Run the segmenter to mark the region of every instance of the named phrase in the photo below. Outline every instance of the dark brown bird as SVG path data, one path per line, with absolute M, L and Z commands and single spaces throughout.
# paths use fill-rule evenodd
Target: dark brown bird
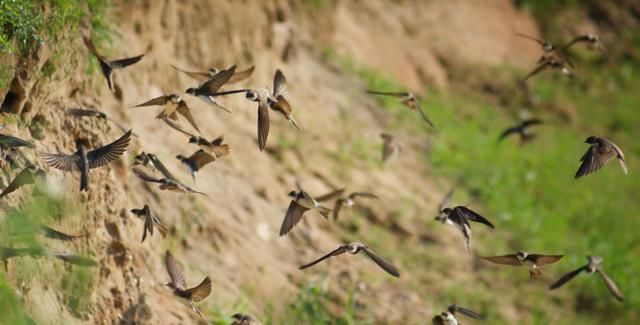
M 339 246 L 338 248 L 314 261 L 310 263 L 304 265 L 300 267 L 301 270 L 312 266 L 328 258 L 346 253 L 354 255 L 362 251 L 368 256 L 380 267 L 388 273 L 396 277 L 400 277 L 400 274 L 396 267 L 391 264 L 375 254 L 367 245 L 361 242 L 354 242 Z
M 140 168 L 134 167 L 133 170 L 134 174 L 135 174 L 144 181 L 158 183 L 160 184 L 159 188 L 162 190 L 168 190 L 183 193 L 196 193 L 208 197 L 208 195 L 202 192 L 197 191 L 190 187 L 172 178 L 165 177 L 163 178 L 157 178 L 147 173 Z
M 261 323 L 256 320 L 251 316 L 247 314 L 236 313 L 231 317 L 233 321 L 230 325 L 260 325 Z
M 274 101 L 274 99 L 270 99 L 269 89 L 263 88 L 265 89 L 253 90 L 248 90 L 246 93 L 246 98 L 251 101 L 258 102 L 258 108 L 257 135 L 259 148 L 262 152 L 265 148 L 270 126 L 270 118 L 269 111 L 270 103 Z
M 345 197 L 342 196 L 345 190 L 344 188 L 336 190 L 315 199 L 319 202 L 322 202 L 337 198 L 334 205 L 333 212 L 333 216 L 334 220 L 338 218 L 340 210 L 343 206 L 348 207 L 353 207 L 356 203 L 355 199 L 358 197 L 362 198 L 379 199 L 375 194 L 366 192 L 354 192 L 349 195 Z
M 156 155 L 151 153 L 145 153 L 144 151 L 134 157 L 134 165 L 141 165 L 149 168 L 153 171 L 159 170 L 163 175 L 165 177 L 171 179 L 176 179 L 169 171 Z
M 113 71 L 116 69 L 121 69 L 136 63 L 142 59 L 147 53 L 136 56 L 122 59 L 110 60 L 99 54 L 92 42 L 92 40 L 84 36 L 83 38 L 84 43 L 91 53 L 98 59 L 101 69 L 102 73 L 106 79 L 108 84 L 109 89 L 113 92 L 115 92 L 115 89 L 113 79 Z
M 217 103 L 214 97 L 219 96 L 226 95 L 235 93 L 246 92 L 246 89 L 221 92 L 219 92 L 220 88 L 228 82 L 235 72 L 235 65 L 227 69 L 219 72 L 209 79 L 204 81 L 197 87 L 191 87 L 186 90 L 187 94 L 194 96 L 211 105 L 219 107 L 229 113 L 231 113 L 231 111 Z
M 599 256 L 587 256 L 588 263 L 585 265 L 573 271 L 568 273 L 563 276 L 553 284 L 550 287 L 551 290 L 557 289 L 572 279 L 577 275 L 584 271 L 589 274 L 598 273 L 601 277 L 605 283 L 610 292 L 614 297 L 620 301 L 625 300 L 622 294 L 612 279 L 607 276 L 602 267 L 603 258 Z
M 40 230 L 43 236 L 52 239 L 63 241 L 72 241 L 77 239 L 82 238 L 87 236 L 87 234 L 77 235 L 72 235 L 64 233 L 47 226 L 42 226 L 41 225 Z
M 542 266 L 555 263 L 565 256 L 563 255 L 554 255 L 534 254 L 530 254 L 526 252 L 520 251 L 515 254 L 504 255 L 500 256 L 480 257 L 480 258 L 493 263 L 498 264 L 514 266 L 528 266 L 529 268 L 530 278 L 535 278 L 543 275 L 540 269 Z
M 575 175 L 575 179 L 593 173 L 600 169 L 610 161 L 615 158 L 619 161 L 621 168 L 626 175 L 628 171 L 625 161 L 624 155 L 621 149 L 611 141 L 607 139 L 594 136 L 589 136 L 584 142 L 590 144 L 589 148 L 581 158 L 582 163 Z
M 76 117 L 92 117 L 109 121 L 113 123 L 124 132 L 128 131 L 126 128 L 116 121 L 108 116 L 106 113 L 96 110 L 77 108 L 71 108 L 66 111 L 67 114 Z
M 469 220 L 483 224 L 493 229 L 495 227 L 488 220 L 476 212 L 464 206 L 457 206 L 453 208 L 446 207 L 440 211 L 445 216 L 438 219 L 442 223 L 455 226 L 461 233 L 463 235 L 465 250 L 470 256 L 470 250 L 469 246 L 472 232 L 471 231 Z
M 206 165 L 216 160 L 216 157 L 208 153 L 201 149 L 200 149 L 194 153 L 190 156 L 186 157 L 182 155 L 177 155 L 176 158 L 181 161 L 182 164 L 184 164 L 194 180 L 195 182 L 195 176 L 196 172 Z
M 176 123 L 172 121 L 167 119 L 162 120 L 171 127 L 176 130 L 184 134 L 189 137 L 189 143 L 198 145 L 199 147 L 207 153 L 213 156 L 217 159 L 227 155 L 230 153 L 230 148 L 228 144 L 224 144 L 224 138 L 222 135 L 218 137 L 211 141 L 209 141 L 202 137 L 198 136 L 186 131 L 182 128 Z
M 520 135 L 520 143 L 523 144 L 529 141 L 536 136 L 527 132 L 527 130 L 529 127 L 542 124 L 542 120 L 533 118 L 535 119 L 527 119 L 515 126 L 508 128 L 502 132 L 498 140 L 499 142 L 503 140 L 510 135 L 515 134 Z
M 4 196 L 13 192 L 19 188 L 25 185 L 34 184 L 38 181 L 44 181 L 46 177 L 44 171 L 37 167 L 30 165 L 21 170 L 14 178 L 4 190 L 0 194 L 0 198 L 4 197 Z
M 102 147 L 89 151 L 86 145 L 86 141 L 76 140 L 77 151 L 71 155 L 63 154 L 41 153 L 40 155 L 49 166 L 67 172 L 81 172 L 80 187 L 80 191 L 86 191 L 88 188 L 88 178 L 89 170 L 105 166 L 123 154 L 126 150 L 130 141 L 132 131 L 128 130 L 123 136 L 111 143 Z
M 561 71 L 562 73 L 571 77 L 572 76 L 572 72 L 568 65 L 563 61 L 559 60 L 555 58 L 547 58 L 541 62 L 528 74 L 521 80 L 522 85 L 530 78 L 543 71 L 548 69 Z
M 387 96 L 391 96 L 395 97 L 400 98 L 402 104 L 408 108 L 412 110 L 417 110 L 420 114 L 423 119 L 432 127 L 434 127 L 434 125 L 423 110 L 421 109 L 420 104 L 420 100 L 413 93 L 405 92 L 386 92 L 370 90 L 367 90 L 367 93 L 376 95 Z
M 273 90 L 272 97 L 269 97 L 269 105 L 271 109 L 280 113 L 293 125 L 299 130 L 301 129 L 293 117 L 292 113 L 292 109 L 290 104 L 286 98 L 287 94 L 285 82 L 287 81 L 282 71 L 278 69 L 275 74 L 273 84 Z
M 211 78 L 221 72 L 218 68 L 212 67 L 205 71 L 188 71 L 180 69 L 173 65 L 170 65 L 176 70 L 182 72 L 186 74 L 190 77 L 201 82 Z M 256 67 L 252 66 L 244 70 L 235 72 L 229 79 L 225 84 L 230 84 L 245 80 L 250 77 Z
M 146 204 L 140 209 L 131 209 L 130 212 L 140 218 L 144 220 L 144 226 L 141 244 L 146 238 L 148 232 L 151 237 L 154 231 L 154 227 L 158 230 L 163 238 L 165 238 L 167 233 L 167 229 L 159 218 L 151 213 L 149 206 Z
M 323 206 L 306 192 L 300 189 L 299 191 L 292 191 L 288 194 L 292 199 L 285 215 L 279 234 L 281 236 L 286 235 L 302 218 L 304 213 L 310 210 L 315 210 L 327 220 L 331 210 Z
M 577 36 L 563 47 L 564 49 L 568 49 L 575 44 L 580 43 L 586 43 L 591 50 L 599 51 L 607 60 L 609 55 L 601 41 L 598 35 L 592 34 L 587 34 L 585 35 Z
M 185 278 L 181 269 L 170 252 L 167 250 L 165 258 L 165 263 L 171 282 L 167 283 L 166 286 L 172 289 L 174 295 L 180 298 L 187 300 L 192 309 L 202 318 L 204 319 L 204 317 L 195 304 L 207 298 L 210 294 L 212 290 L 212 283 L 210 277 L 206 276 L 202 282 L 195 287 L 189 288 L 187 289 Z
M 27 147 L 32 149 L 36 146 L 30 142 L 10 135 L 0 134 L 0 149 L 5 150 L 11 148 Z
M 475 319 L 480 320 L 484 318 L 483 316 L 473 311 L 457 305 L 453 304 L 448 307 L 447 310 L 437 315 L 431 320 L 434 325 L 459 325 L 460 323 L 456 317 L 456 313 L 459 313 L 468 317 Z
M 383 139 L 382 154 L 382 161 L 383 163 L 390 159 L 390 158 L 398 156 L 400 152 L 400 145 L 398 141 L 395 137 L 391 135 L 386 133 L 382 133 L 381 138 Z
M 170 94 L 168 95 L 164 95 L 157 97 L 135 106 L 133 107 L 156 106 L 163 106 L 163 110 L 155 117 L 158 119 L 164 119 L 166 118 L 174 120 L 178 120 L 177 114 L 184 116 L 189 122 L 193 128 L 200 132 L 200 131 L 194 118 L 191 113 L 190 109 L 184 100 L 180 99 L 182 98 L 176 94 Z

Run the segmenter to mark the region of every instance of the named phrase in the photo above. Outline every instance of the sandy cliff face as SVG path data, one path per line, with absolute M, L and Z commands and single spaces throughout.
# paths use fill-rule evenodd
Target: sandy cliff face
M 359 284 L 361 303 L 377 300 L 382 303 L 373 310 L 376 321 L 419 323 L 433 311 L 421 302 L 421 288 L 410 285 L 414 270 L 400 264 L 402 279 L 390 279 L 364 258 L 342 257 L 316 269 L 302 272 L 296 267 L 343 242 L 360 239 L 339 230 L 340 226 L 311 213 L 286 238 L 278 238 L 278 230 L 289 201 L 287 195 L 298 179 L 311 194 L 319 195 L 337 187 L 375 192 L 382 200 L 370 204 L 369 218 L 361 226 L 361 233 L 377 222 L 402 235 L 385 246 L 373 248 L 393 259 L 393 249 L 404 249 L 425 233 L 443 244 L 453 237 L 422 230 L 441 193 L 418 156 L 429 136 L 415 137 L 404 131 L 396 132 L 406 148 L 400 159 L 385 167 L 378 165 L 380 134 L 388 128 L 390 116 L 365 94 L 362 82 L 326 61 L 320 52 L 328 47 L 393 77 L 405 88 L 418 91 L 431 87 L 446 88 L 449 83 L 447 69 L 451 66 L 512 64 L 520 67 L 522 62 L 531 62 L 534 44 L 516 41 L 514 31 L 537 35 L 536 25 L 530 16 L 514 9 L 509 1 L 492 1 L 481 5 L 475 1 L 400 1 L 406 6 L 384 1 L 339 1 L 317 8 L 291 1 L 204 1 L 191 2 L 169 1 L 133 1 L 113 5 L 113 25 L 116 35 L 111 54 L 117 57 L 151 51 L 139 64 L 115 73 L 120 96 L 110 94 L 101 76 L 86 77 L 88 55 L 79 38 L 69 56 L 71 74 L 54 82 L 38 84 L 29 97 L 29 118 L 45 119 L 43 138 L 38 143 L 38 150 L 72 152 L 75 137 L 86 137 L 94 147 L 117 139 L 122 132 L 99 121 L 71 119 L 62 112 L 69 107 L 82 106 L 100 109 L 134 129 L 136 135 L 124 159 L 91 173 L 90 192 L 77 193 L 79 176 L 46 169 L 63 180 L 69 200 L 74 202 L 76 218 L 62 219 L 59 228 L 84 230 L 91 235 L 70 247 L 81 252 L 84 248 L 101 263 L 95 272 L 89 310 L 79 315 L 68 312 L 63 297 L 37 279 L 25 280 L 22 296 L 38 323 L 145 323 L 187 323 L 198 317 L 175 299 L 164 285 L 168 280 L 162 257 L 169 248 L 184 266 L 188 285 L 195 285 L 206 275 L 212 275 L 214 292 L 201 306 L 205 314 L 215 310 L 230 314 L 239 301 L 248 298 L 246 310 L 261 318 L 266 307 L 273 305 L 276 321 L 285 301 L 291 300 L 299 285 L 328 273 L 330 287 L 337 297 L 345 297 L 345 284 Z M 148 99 L 171 92 L 181 93 L 196 82 L 172 69 L 171 64 L 188 70 L 237 64 L 239 69 L 253 65 L 257 66 L 252 78 L 236 86 L 271 87 L 274 70 L 280 67 L 286 75 L 294 114 L 303 131 L 299 132 L 278 115 L 274 114 L 266 152 L 259 152 L 256 141 L 256 105 L 239 95 L 220 100 L 234 112 L 230 115 L 184 94 L 206 138 L 224 135 L 233 152 L 201 170 L 195 184 L 173 156 L 190 154 L 198 148 L 187 144 L 187 139 L 154 118 L 159 108 L 130 108 Z M 157 154 L 181 180 L 208 194 L 209 198 L 164 192 L 142 183 L 130 170 L 134 155 L 143 150 Z M 164 241 L 156 235 L 139 244 L 143 223 L 127 212 L 146 203 L 171 227 L 170 236 Z M 354 141 L 364 142 L 367 161 L 352 155 Z M 55 262 L 42 260 L 42 268 L 52 268 Z M 340 151 L 349 157 L 347 162 L 335 158 Z M 402 203 L 403 219 L 393 220 Z M 438 247 L 445 252 L 455 244 Z M 454 266 L 464 271 L 472 266 Z

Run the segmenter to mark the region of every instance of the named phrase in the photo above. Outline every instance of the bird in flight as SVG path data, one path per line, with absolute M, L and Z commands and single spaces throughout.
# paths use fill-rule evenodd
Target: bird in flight
M 385 92 L 381 91 L 367 90 L 367 93 L 375 95 L 386 96 L 390 96 L 398 98 L 403 105 L 412 110 L 417 110 L 423 119 L 432 127 L 434 127 L 434 125 L 423 110 L 422 111 L 420 104 L 420 100 L 413 93 L 407 92 Z
M 494 227 L 492 223 L 476 212 L 464 206 L 457 206 L 452 208 L 446 207 L 441 210 L 442 215 L 437 218 L 442 223 L 454 226 L 460 231 L 463 236 L 465 250 L 470 256 L 470 248 L 471 230 L 469 220 L 484 224 L 493 229 Z
M 150 207 L 146 204 L 140 209 L 131 209 L 130 212 L 140 218 L 144 220 L 144 226 L 142 238 L 141 243 L 146 239 L 147 233 L 152 237 L 155 228 L 159 231 L 162 237 L 165 238 L 167 233 L 167 229 L 160 219 L 155 215 L 151 213 Z
M 108 84 L 109 89 L 113 92 L 115 92 L 113 77 L 113 71 L 116 69 L 122 69 L 126 67 L 134 64 L 140 61 L 146 54 L 146 53 L 137 56 L 113 60 L 110 60 L 100 54 L 95 47 L 91 39 L 86 37 L 83 37 L 84 44 L 94 56 L 98 59 L 101 69 L 102 73 L 106 79 Z
M 207 298 L 210 294 L 212 290 L 212 282 L 209 276 L 206 276 L 200 284 L 195 287 L 187 288 L 183 272 L 171 253 L 167 250 L 165 257 L 165 265 L 171 281 L 165 285 L 170 288 L 175 296 L 186 300 L 194 312 L 196 312 L 200 317 L 204 319 L 203 315 L 195 304 Z
M 377 255 L 365 244 L 361 242 L 353 242 L 348 244 L 342 245 L 336 249 L 312 262 L 304 265 L 298 269 L 305 269 L 314 265 L 328 258 L 341 255 L 347 253 L 354 255 L 360 252 L 363 252 L 369 257 L 380 267 L 385 271 L 390 274 L 396 277 L 400 276 L 398 269 L 390 263 L 383 259 Z
M 392 135 L 385 133 L 383 133 L 380 135 L 383 140 L 382 153 L 382 161 L 383 163 L 394 157 L 398 156 L 401 150 L 400 145 L 397 139 Z
M 568 49 L 575 44 L 580 43 L 586 43 L 591 50 L 599 51 L 607 60 L 609 55 L 601 41 L 598 35 L 592 34 L 587 34 L 585 35 L 578 36 L 564 46 L 564 49 Z
M 123 136 L 109 144 L 89 151 L 86 141 L 80 139 L 76 140 L 77 151 L 72 154 L 67 154 L 41 153 L 40 155 L 47 164 L 52 167 L 67 172 L 80 172 L 81 176 L 80 181 L 80 191 L 88 191 L 88 180 L 89 170 L 105 166 L 123 154 L 127 148 L 131 138 L 132 130 L 128 130 Z
M 621 149 L 611 141 L 604 138 L 594 136 L 590 136 L 584 141 L 591 146 L 580 159 L 582 162 L 578 170 L 575 175 L 576 179 L 589 174 L 596 172 L 614 158 L 618 160 L 624 173 L 627 174 L 628 170 L 625 161 L 624 155 Z
M 159 119 L 167 119 L 178 120 L 177 114 L 179 114 L 186 118 L 193 128 L 199 132 L 200 131 L 190 109 L 184 100 L 178 94 L 171 94 L 167 95 L 163 95 L 149 100 L 143 103 L 133 106 L 134 108 L 148 106 L 163 106 L 163 109 L 156 118 Z
M 453 304 L 448 307 L 447 310 L 435 316 L 432 320 L 432 325 L 459 325 L 460 323 L 456 317 L 456 313 L 459 313 L 468 317 L 479 320 L 483 319 L 484 317 L 478 313 L 466 308 Z
M 529 141 L 535 137 L 535 135 L 527 132 L 527 130 L 529 127 L 542 124 L 542 120 L 533 118 L 535 119 L 527 119 L 514 126 L 508 128 L 503 131 L 499 137 L 498 141 L 500 142 L 510 135 L 519 135 L 520 139 L 520 143 L 523 144 Z
M 327 220 L 331 211 L 331 210 L 323 206 L 315 199 L 302 189 L 298 191 L 292 191 L 288 194 L 292 199 L 285 215 L 279 234 L 281 236 L 286 235 L 302 218 L 305 213 L 310 210 L 315 210 Z
M 176 192 L 185 193 L 196 193 L 208 197 L 208 195 L 202 192 L 197 191 L 190 187 L 180 182 L 173 178 L 171 178 L 166 175 L 163 175 L 166 177 L 158 178 L 147 173 L 143 170 L 137 167 L 133 167 L 133 171 L 138 177 L 147 182 L 159 183 L 160 184 L 159 188 L 162 190 L 168 190 Z
M 235 72 L 236 67 L 235 65 L 219 72 L 196 87 L 190 87 L 185 92 L 190 95 L 194 96 L 211 105 L 216 106 L 228 113 L 232 113 L 227 108 L 219 104 L 214 97 L 236 93 L 246 92 L 246 89 L 226 91 L 224 92 L 219 92 L 220 88 L 228 82 Z
M 563 285 L 568 282 L 580 273 L 585 272 L 588 274 L 598 273 L 605 283 L 605 284 L 610 292 L 617 300 L 621 301 L 625 300 L 621 292 L 613 280 L 607 276 L 602 267 L 603 258 L 599 256 L 587 256 L 588 263 L 581 267 L 564 275 L 549 287 L 552 290 L 559 288 Z
M 343 188 L 331 192 L 317 198 L 315 199 L 320 202 L 328 201 L 332 199 L 337 198 L 334 205 L 333 212 L 333 216 L 334 220 L 336 220 L 342 207 L 353 207 L 356 203 L 356 198 L 361 197 L 359 198 L 379 199 L 375 194 L 367 192 L 354 192 L 345 197 L 341 195 L 344 193 L 345 189 Z
M 128 129 L 126 128 L 116 121 L 108 116 L 106 113 L 96 110 L 89 109 L 75 108 L 71 108 L 66 110 L 66 114 L 76 117 L 93 117 L 104 120 L 109 121 L 113 123 L 125 133 Z
M 204 138 L 205 137 L 198 136 L 186 131 L 176 123 L 174 121 L 167 119 L 163 119 L 164 122 L 172 128 L 184 134 L 189 137 L 189 143 L 198 145 L 199 147 L 207 153 L 213 156 L 217 159 L 227 155 L 230 153 L 230 148 L 228 144 L 224 144 L 224 138 L 222 135 L 210 141 Z
M 542 276 L 542 272 L 539 268 L 546 265 L 555 263 L 565 256 L 563 255 L 532 254 L 522 251 L 512 254 L 499 256 L 481 257 L 480 258 L 493 263 L 497 264 L 515 266 L 528 266 L 529 268 L 530 278 L 536 278 Z
M 190 77 L 201 82 L 210 79 L 222 71 L 216 67 L 212 67 L 205 71 L 189 71 L 181 69 L 173 65 L 171 65 L 174 69 L 181 72 L 186 74 Z M 252 66 L 242 71 L 234 71 L 233 75 L 229 79 L 225 84 L 230 84 L 245 80 L 250 77 L 256 67 Z

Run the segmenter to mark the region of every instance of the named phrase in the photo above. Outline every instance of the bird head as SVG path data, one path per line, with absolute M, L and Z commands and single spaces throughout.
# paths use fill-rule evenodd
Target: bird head
M 87 147 L 89 147 L 89 141 L 87 139 L 83 138 L 78 138 L 80 139 L 76 139 L 75 143 L 77 148 L 80 148 L 82 146 L 86 148 Z
M 443 209 L 442 208 L 441 212 L 447 215 L 452 211 L 452 209 L 448 207 L 447 207 Z
M 171 94 L 170 97 L 170 101 L 175 104 L 179 103 L 181 101 L 181 97 L 179 95 L 175 94 Z
M 293 198 L 297 197 L 298 193 L 299 192 L 294 191 L 290 191 L 288 195 L 289 196 Z
M 454 319 L 454 316 L 449 312 L 443 312 L 439 315 L 445 320 L 450 320 Z
M 549 52 L 555 50 L 555 46 L 552 43 L 545 41 L 542 45 L 544 51 Z
M 523 261 L 528 255 L 528 253 L 522 251 L 518 251 L 516 254 L 516 257 L 519 259 L 517 260 Z
M 187 160 L 187 158 L 185 156 L 181 155 L 176 155 L 176 159 L 180 160 L 181 161 Z
M 173 290 L 177 289 L 176 285 L 172 282 L 170 282 L 164 285 L 172 289 Z
M 258 96 L 257 92 L 253 90 L 250 90 L 246 92 L 245 98 L 251 101 L 257 102 L 258 100 Z
M 208 74 L 212 77 L 219 73 L 220 71 L 220 70 L 214 67 L 212 67 L 208 69 Z
M 187 94 L 194 96 L 196 96 L 196 88 L 192 87 L 188 88 L 185 92 Z
M 588 136 L 590 137 L 586 138 L 585 143 L 592 144 L 598 143 L 597 142 L 597 138 L 594 136 Z
M 141 215 L 142 213 L 142 209 L 132 209 L 129 211 L 135 215 Z
M 191 138 L 190 136 L 189 143 L 198 143 L 199 139 L 200 138 L 196 136 L 192 136 Z

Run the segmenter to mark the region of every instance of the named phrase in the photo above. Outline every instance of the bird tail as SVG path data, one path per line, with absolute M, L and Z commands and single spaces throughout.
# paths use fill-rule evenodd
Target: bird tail
M 533 268 L 529 270 L 531 280 L 532 279 L 538 278 L 543 276 L 543 275 L 542 271 L 538 268 Z
M 81 172 L 80 179 L 80 191 L 87 191 L 88 189 L 88 171 L 84 172 Z
M 295 120 L 292 115 L 288 115 L 290 116 L 287 116 L 289 122 L 293 125 L 300 131 L 301 131 L 301 129 Z
M 325 219 L 328 219 L 331 211 L 332 210 L 323 206 L 319 205 L 316 209 Z
M 618 160 L 624 173 L 627 174 L 628 174 L 628 169 L 623 159 L 618 158 Z

